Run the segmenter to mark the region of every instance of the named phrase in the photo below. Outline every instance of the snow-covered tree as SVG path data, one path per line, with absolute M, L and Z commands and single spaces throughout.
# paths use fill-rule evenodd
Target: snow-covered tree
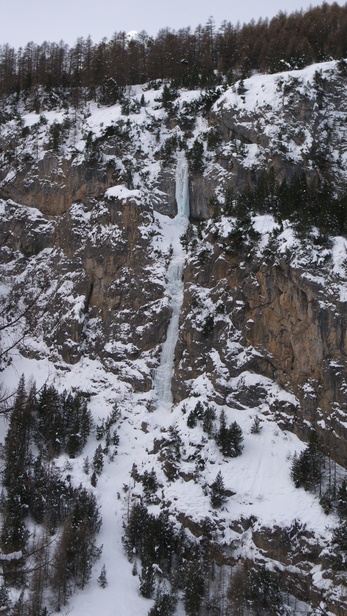
M 221 471 L 219 471 L 214 481 L 211 485 L 210 497 L 210 501 L 213 508 L 220 508 L 227 499 L 226 494 L 224 482 Z
M 107 585 L 108 584 L 107 577 L 106 567 L 104 563 L 103 565 L 100 574 L 97 580 L 100 587 L 104 589 Z
M 216 438 L 217 443 L 221 450 L 222 454 L 228 457 L 236 457 L 242 454 L 243 447 L 243 436 L 241 427 L 240 427 L 235 420 L 229 427 L 226 424 L 226 420 L 225 413 L 223 410 L 220 417 L 220 426 Z

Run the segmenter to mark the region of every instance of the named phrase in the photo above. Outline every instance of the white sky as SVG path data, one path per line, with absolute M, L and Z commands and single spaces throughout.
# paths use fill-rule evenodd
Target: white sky
M 111 38 L 115 31 L 145 30 L 152 35 L 156 35 L 159 29 L 165 27 L 176 30 L 180 28 L 190 26 L 194 29 L 198 24 L 204 25 L 212 15 L 218 28 L 224 19 L 236 25 L 238 20 L 242 23 L 261 17 L 272 17 L 281 10 L 289 13 L 300 8 L 308 9 L 310 5 L 317 6 L 323 2 L 316 0 L 261 0 L 190 0 L 116 0 L 0 0 L 1 17 L 0 24 L 0 44 L 8 43 L 17 48 L 31 41 L 40 44 L 44 41 L 58 42 L 62 39 L 70 45 L 74 44 L 77 38 L 91 35 L 93 42 L 99 42 L 103 37 Z M 338 0 L 338 4 L 345 5 L 345 0 Z

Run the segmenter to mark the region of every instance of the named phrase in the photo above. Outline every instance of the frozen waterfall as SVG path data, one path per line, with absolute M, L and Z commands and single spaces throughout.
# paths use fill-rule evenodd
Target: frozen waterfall
M 156 371 L 154 383 L 157 395 L 158 405 L 170 405 L 172 401 L 171 383 L 173 374 L 174 362 L 174 353 L 178 337 L 179 319 L 183 298 L 183 286 L 182 275 L 185 256 L 183 250 L 180 240 L 180 236 L 186 231 L 189 220 L 189 200 L 188 167 L 184 153 L 181 152 L 177 161 L 176 178 L 176 190 L 177 214 L 172 223 L 174 233 L 173 250 L 172 258 L 168 271 L 168 282 L 167 289 L 170 299 L 170 304 L 172 309 L 172 313 L 167 332 L 167 336 L 162 348 L 159 367 Z

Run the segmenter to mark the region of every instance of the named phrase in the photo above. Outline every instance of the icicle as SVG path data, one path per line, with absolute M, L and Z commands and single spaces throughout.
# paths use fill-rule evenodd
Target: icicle
M 168 291 L 171 298 L 171 302 L 172 314 L 168 328 L 166 340 L 163 344 L 159 367 L 156 372 L 155 379 L 155 386 L 158 402 L 158 406 L 172 404 L 172 398 L 171 385 L 173 373 L 174 361 L 174 353 L 178 337 L 179 319 L 183 298 L 183 286 L 182 275 L 185 257 L 181 243 L 179 238 L 186 230 L 189 220 L 189 200 L 188 167 L 184 153 L 182 152 L 179 157 L 177 162 L 176 177 L 176 191 L 177 213 L 174 221 L 177 231 L 175 245 L 173 245 L 173 256 L 168 271 Z

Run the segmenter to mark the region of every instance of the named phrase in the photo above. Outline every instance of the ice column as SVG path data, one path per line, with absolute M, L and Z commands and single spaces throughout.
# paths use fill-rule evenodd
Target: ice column
M 183 298 L 183 284 L 182 275 L 185 257 L 182 245 L 181 246 L 180 237 L 186 230 L 189 220 L 189 200 L 188 167 L 184 152 L 181 152 L 177 161 L 176 176 L 176 192 L 177 214 L 173 222 L 174 239 L 173 244 L 173 252 L 171 262 L 168 271 L 168 284 L 167 288 L 170 299 L 172 313 L 167 332 L 167 336 L 162 348 L 160 363 L 155 376 L 155 387 L 157 395 L 158 405 L 168 405 L 172 404 L 172 400 L 171 383 L 173 374 L 174 360 L 174 353 L 178 337 L 179 319 Z

